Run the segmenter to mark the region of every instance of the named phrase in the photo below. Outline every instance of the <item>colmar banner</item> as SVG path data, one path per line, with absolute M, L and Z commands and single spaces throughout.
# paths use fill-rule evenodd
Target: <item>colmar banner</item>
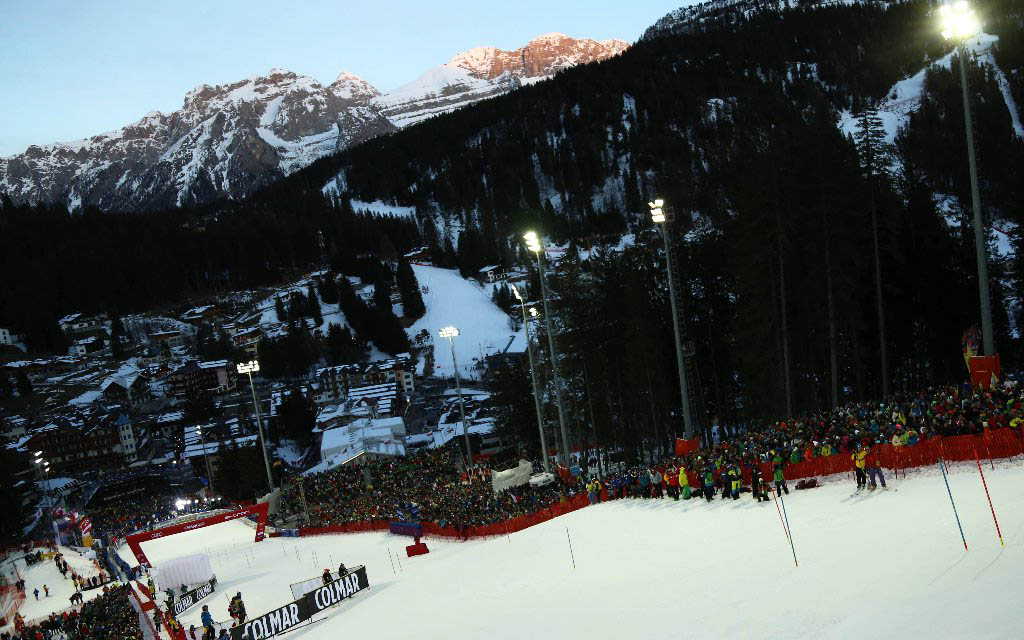
M 263 640 L 286 632 L 324 610 L 341 602 L 368 587 L 365 567 L 361 567 L 341 577 L 306 594 L 292 603 L 284 605 L 260 616 L 247 620 L 244 624 L 231 628 L 230 635 L 232 640 Z

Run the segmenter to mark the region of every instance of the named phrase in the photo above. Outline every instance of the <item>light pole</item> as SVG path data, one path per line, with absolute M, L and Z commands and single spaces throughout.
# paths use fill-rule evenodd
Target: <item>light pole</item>
M 569 447 L 565 415 L 562 395 L 561 382 L 558 370 L 558 360 L 548 300 L 546 278 L 543 263 L 543 253 L 540 240 L 535 232 L 531 231 L 524 235 L 527 246 L 536 256 L 543 300 L 545 321 L 552 363 L 553 377 L 562 443 L 562 449 L 560 453 L 560 459 L 563 466 L 568 467 L 569 461 Z
M 984 355 L 990 356 L 996 353 L 992 321 L 987 265 L 987 253 L 977 172 L 976 155 L 966 62 L 967 49 L 965 42 L 980 32 L 980 24 L 973 10 L 965 0 L 961 0 L 950 5 L 943 5 L 940 9 L 940 17 L 943 29 L 941 34 L 948 40 L 955 41 L 958 51 L 966 129 L 973 211 L 974 231 L 979 288 Z
M 470 466 L 472 466 L 472 454 L 470 442 L 468 435 L 468 426 L 465 415 L 463 397 L 461 391 L 461 387 L 454 347 L 454 338 L 460 335 L 460 330 L 453 326 L 448 326 L 440 329 L 439 333 L 440 337 L 449 339 L 453 363 L 453 367 L 458 396 L 461 421 L 464 433 L 467 456 L 467 473 Z
M 678 306 L 673 277 L 673 266 L 671 245 L 666 225 L 666 220 L 664 212 L 664 202 L 661 198 L 649 203 L 651 210 L 652 220 L 657 226 L 663 237 L 666 255 L 666 265 L 672 314 L 679 382 L 684 424 L 684 437 L 688 440 L 693 438 L 693 424 L 690 406 L 688 384 L 685 367 Z
M 550 472 L 545 432 L 543 423 L 541 405 L 538 390 L 530 337 L 529 324 L 524 300 L 516 287 L 512 284 L 510 288 L 514 296 L 521 304 L 524 325 L 526 337 L 526 343 L 530 369 L 533 392 L 535 402 L 542 454 L 543 467 L 545 472 Z M 536 314 L 536 310 L 531 307 L 531 313 Z
M 42 458 L 43 451 L 37 451 L 35 454 L 34 463 L 40 476 L 44 479 L 45 487 L 44 491 L 46 508 L 51 522 L 51 530 L 53 530 L 53 506 L 50 492 L 49 479 L 48 475 L 50 463 Z M 56 535 L 55 530 L 52 534 Z
M 201 427 L 197 425 L 195 428 L 197 433 L 200 438 L 201 445 L 203 448 L 205 463 L 208 475 L 208 481 L 210 494 L 212 498 L 214 488 L 213 485 L 213 478 L 209 460 L 207 448 L 205 442 L 205 436 Z
M 248 374 L 251 388 L 254 407 L 256 414 L 259 438 L 265 463 L 268 482 L 270 492 L 273 492 L 274 486 L 265 443 L 261 418 L 252 376 L 252 372 L 259 372 L 259 361 L 255 359 L 247 363 L 241 363 L 237 365 L 237 372 Z

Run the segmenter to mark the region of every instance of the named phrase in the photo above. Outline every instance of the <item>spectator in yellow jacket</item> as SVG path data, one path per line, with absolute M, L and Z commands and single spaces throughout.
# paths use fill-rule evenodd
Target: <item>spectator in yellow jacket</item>
M 857 484 L 857 491 L 862 490 L 866 485 L 867 481 L 865 473 L 866 459 L 868 453 L 867 449 L 863 444 L 850 458 L 854 461 Z

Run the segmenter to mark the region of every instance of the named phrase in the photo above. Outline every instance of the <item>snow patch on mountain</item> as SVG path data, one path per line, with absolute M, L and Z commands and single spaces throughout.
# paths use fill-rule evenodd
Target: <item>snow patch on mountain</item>
M 378 215 L 383 215 L 401 217 L 414 217 L 416 213 L 416 208 L 411 206 L 406 206 L 387 204 L 380 200 L 376 200 L 372 202 L 366 202 L 351 198 L 350 202 L 353 210 L 358 213 L 368 213 Z
M 413 264 L 412 268 L 423 291 L 423 298 L 427 312 L 408 331 L 412 337 L 424 329 L 432 336 L 434 345 L 435 376 L 451 377 L 453 373 L 451 350 L 447 340 L 439 337 L 438 332 L 443 327 L 452 325 L 460 329 L 460 335 L 453 340 L 461 378 L 479 379 L 482 372 L 479 367 L 487 355 L 508 351 L 522 353 L 526 347 L 524 330 L 512 331 L 510 317 L 493 303 L 479 284 L 461 277 L 458 271 Z
M 950 69 L 956 49 L 942 57 L 937 59 L 912 76 L 897 82 L 888 93 L 886 98 L 878 105 L 878 112 L 886 131 L 886 141 L 892 145 L 898 132 L 908 124 L 910 115 L 919 108 L 921 99 L 925 90 L 925 81 L 928 71 L 935 68 L 943 68 Z M 974 55 L 979 63 L 990 66 L 996 75 L 1005 104 L 1010 115 L 1013 129 L 1017 136 L 1024 139 L 1024 127 L 1021 122 L 1019 111 L 1011 92 L 1005 75 L 997 64 L 991 51 L 992 47 L 999 40 L 998 36 L 983 33 L 967 41 L 966 46 Z M 838 126 L 845 135 L 854 136 L 860 127 L 857 116 L 848 110 L 843 110 L 839 115 Z

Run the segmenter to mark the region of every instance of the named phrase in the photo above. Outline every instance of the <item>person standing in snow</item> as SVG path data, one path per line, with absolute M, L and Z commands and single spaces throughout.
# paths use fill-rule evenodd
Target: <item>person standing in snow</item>
M 662 480 L 662 475 L 657 468 L 653 468 L 650 470 L 651 490 L 651 498 L 662 498 L 662 488 L 661 484 Z
M 887 489 L 884 475 L 879 464 L 879 456 L 877 448 L 872 448 L 869 453 L 866 460 L 870 481 L 869 490 L 873 491 L 877 488 L 876 475 L 881 484 L 883 489 Z
M 675 501 L 679 501 L 679 484 L 678 469 L 673 463 L 666 471 L 663 477 L 663 480 L 667 488 L 669 496 Z
M 212 630 L 213 626 L 213 620 L 212 615 L 209 611 L 208 605 L 203 605 L 202 609 L 201 618 L 201 622 L 203 626 L 207 631 Z
M 752 467 L 752 490 L 753 498 L 759 502 L 766 501 L 768 500 L 765 489 L 765 486 L 761 471 L 755 463 Z
M 854 463 L 857 486 L 856 491 L 861 491 L 865 487 L 867 482 L 865 472 L 867 452 L 866 446 L 862 444 L 858 450 L 850 456 Z
M 708 503 L 714 499 L 715 488 L 714 490 L 714 474 L 710 466 L 706 466 L 704 473 L 704 484 L 703 482 L 704 495 Z
M 639 496 L 645 498 L 649 497 L 650 476 L 647 470 L 643 469 L 640 469 L 638 475 Z
M 678 481 L 683 500 L 690 500 L 691 492 L 688 477 L 685 465 L 680 465 Z
M 774 469 L 773 476 L 776 493 L 780 496 L 784 491 L 787 496 L 788 494 L 788 488 L 781 466 L 779 466 Z
M 742 483 L 742 473 L 739 464 L 735 463 L 729 466 L 728 476 L 731 483 L 731 496 L 733 500 L 739 500 Z

